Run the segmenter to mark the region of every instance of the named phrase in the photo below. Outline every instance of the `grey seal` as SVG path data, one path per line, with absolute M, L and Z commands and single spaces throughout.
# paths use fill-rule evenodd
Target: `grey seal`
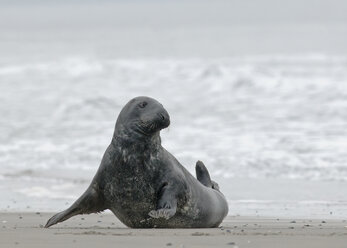
M 178 161 L 175 157 L 161 146 L 160 130 L 170 126 L 170 118 L 168 113 L 159 102 L 151 98 L 142 96 L 130 100 L 121 111 L 116 122 L 114 134 L 111 142 L 104 154 L 99 168 L 90 185 L 81 197 L 76 200 L 71 207 L 51 217 L 45 226 L 46 228 L 80 214 L 87 214 L 100 212 L 107 209 L 111 210 L 122 223 L 131 228 L 201 228 L 218 227 L 228 212 L 228 205 L 224 196 L 220 191 L 217 183 L 213 182 L 205 165 L 200 160 L 196 164 L 196 178 L 191 175 Z

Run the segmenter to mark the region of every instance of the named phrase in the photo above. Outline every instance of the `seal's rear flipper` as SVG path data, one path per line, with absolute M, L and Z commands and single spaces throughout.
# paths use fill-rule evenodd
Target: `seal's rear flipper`
M 212 179 L 212 188 L 218 191 L 221 191 L 219 189 L 219 185 L 214 181 Z
M 91 186 L 90 186 L 82 196 L 69 208 L 61 212 L 56 214 L 48 220 L 47 225 L 46 223 L 45 228 L 47 228 L 58 223 L 66 220 L 73 216 L 80 214 L 85 214 L 94 213 L 102 211 L 106 209 L 102 204 L 102 200 L 96 190 Z
M 197 180 L 201 182 L 201 183 L 207 187 L 208 187 L 212 188 L 213 184 L 210 177 L 209 173 L 207 169 L 203 163 L 204 162 L 198 161 L 197 161 L 195 169 L 196 169 L 196 174 Z

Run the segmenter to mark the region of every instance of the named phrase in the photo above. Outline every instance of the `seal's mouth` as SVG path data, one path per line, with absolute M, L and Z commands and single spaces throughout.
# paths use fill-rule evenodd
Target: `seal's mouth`
M 166 112 L 161 112 L 156 114 L 154 117 L 146 119 L 142 119 L 137 123 L 136 128 L 137 126 L 137 131 L 145 135 L 150 135 L 163 129 L 168 127 L 170 124 L 170 118 L 167 112 L 165 111 Z

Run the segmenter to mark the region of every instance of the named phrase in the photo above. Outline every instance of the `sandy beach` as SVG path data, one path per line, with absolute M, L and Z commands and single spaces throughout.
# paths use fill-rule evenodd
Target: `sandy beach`
M 52 213 L 36 213 L 0 213 L 1 224 L 0 239 L 0 247 L 85 247 L 174 247 L 254 247 L 258 248 L 267 247 L 313 247 L 317 248 L 322 247 L 346 247 L 347 237 L 347 220 L 289 219 L 281 219 L 273 218 L 228 216 L 219 228 L 209 229 L 129 229 L 121 223 L 112 215 L 108 213 L 78 216 L 48 229 L 42 228 Z

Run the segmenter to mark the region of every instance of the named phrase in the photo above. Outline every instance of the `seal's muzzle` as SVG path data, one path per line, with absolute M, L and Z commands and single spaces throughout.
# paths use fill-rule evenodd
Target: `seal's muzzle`
M 163 110 L 163 111 L 157 114 L 159 119 L 159 127 L 161 127 L 161 129 L 167 128 L 170 124 L 170 117 L 166 110 Z

